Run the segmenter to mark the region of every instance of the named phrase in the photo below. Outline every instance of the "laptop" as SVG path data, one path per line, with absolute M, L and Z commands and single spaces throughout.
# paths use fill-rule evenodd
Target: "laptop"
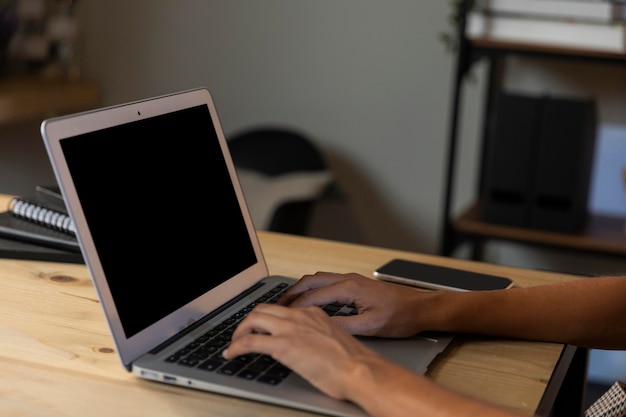
M 222 350 L 229 341 L 232 328 L 258 302 L 274 302 L 286 288 L 297 280 L 293 277 L 270 276 L 210 92 L 203 87 L 153 98 L 45 120 L 41 126 L 41 133 L 56 177 L 75 225 L 82 255 L 89 270 L 123 367 L 141 378 L 335 416 L 363 416 L 363 411 L 354 404 L 329 398 L 290 370 L 262 355 L 249 355 L 239 358 L 244 364 L 220 363 Z M 421 335 L 405 339 L 361 338 L 364 342 L 390 359 L 418 373 L 424 373 L 431 362 L 448 344 L 452 335 Z M 330 314 L 356 314 L 349 306 L 324 306 Z

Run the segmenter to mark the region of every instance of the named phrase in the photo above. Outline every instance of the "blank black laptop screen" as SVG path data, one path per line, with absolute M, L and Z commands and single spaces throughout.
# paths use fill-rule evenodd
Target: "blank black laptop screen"
M 203 105 L 61 140 L 61 148 L 65 155 L 74 184 L 111 290 L 126 336 L 130 337 L 221 283 L 252 265 L 257 261 L 207 106 Z M 143 303 L 152 305 L 150 309 L 140 309 Z

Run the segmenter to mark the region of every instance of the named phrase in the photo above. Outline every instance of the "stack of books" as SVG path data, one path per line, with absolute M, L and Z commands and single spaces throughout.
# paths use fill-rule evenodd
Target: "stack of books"
M 496 41 L 579 50 L 622 54 L 626 52 L 625 7 L 623 1 L 607 0 L 475 0 L 473 7 L 467 15 L 466 28 L 466 36 L 472 40 Z
M 74 224 L 67 210 L 61 191 L 56 185 L 50 186 L 37 186 L 32 196 L 16 196 L 11 199 L 6 210 L 0 213 L 0 256 L 66 262 L 82 263 L 83 261 L 76 236 Z

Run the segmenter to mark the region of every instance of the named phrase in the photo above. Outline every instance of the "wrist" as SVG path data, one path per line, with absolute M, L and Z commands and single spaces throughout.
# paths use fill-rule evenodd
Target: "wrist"
M 376 354 L 372 352 L 372 355 L 362 356 L 355 358 L 352 369 L 348 378 L 346 397 L 366 410 L 368 414 L 373 416 L 382 415 L 380 411 L 384 411 L 390 398 L 389 393 L 394 389 L 388 385 L 393 384 L 397 379 L 397 375 L 393 375 L 393 371 L 397 366 Z
M 441 391 L 428 378 L 410 371 L 377 355 L 359 358 L 356 362 L 351 378 L 352 383 L 347 398 L 362 407 L 368 415 L 390 417 L 412 415 L 432 415 L 437 410 L 441 408 L 441 400 L 435 397 L 426 399 L 420 396 L 424 394 L 431 397 L 428 393 L 434 391 Z M 417 398 L 414 393 L 421 393 Z
M 411 315 L 416 326 L 416 332 L 427 331 L 451 331 L 455 330 L 453 326 L 455 325 L 454 312 L 457 306 L 455 299 L 456 293 L 443 290 L 434 290 L 432 291 L 421 291 L 411 303 L 410 307 Z

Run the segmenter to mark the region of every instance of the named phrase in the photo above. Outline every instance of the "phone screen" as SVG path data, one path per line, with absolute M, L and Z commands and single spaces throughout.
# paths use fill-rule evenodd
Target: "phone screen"
M 499 276 L 434 265 L 399 259 L 395 259 L 374 270 L 374 276 L 381 280 L 389 281 L 419 287 L 433 289 L 444 289 L 456 291 L 477 291 L 503 289 L 511 287 L 513 283 L 511 279 Z

